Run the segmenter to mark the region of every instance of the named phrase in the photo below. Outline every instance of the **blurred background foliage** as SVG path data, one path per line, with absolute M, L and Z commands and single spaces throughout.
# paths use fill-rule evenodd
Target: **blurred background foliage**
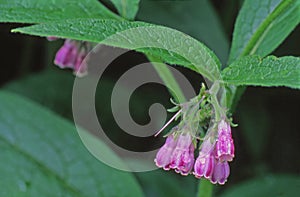
M 249 87 L 241 99 L 233 119 L 240 126 L 233 130 L 236 147 L 236 157 L 231 166 L 231 174 L 225 186 L 217 186 L 215 193 L 221 196 L 238 196 L 242 193 L 249 196 L 295 196 L 300 189 L 300 157 L 298 152 L 300 148 L 300 126 L 299 122 L 300 102 L 300 91 L 286 88 L 265 88 Z M 63 41 L 48 42 L 46 39 L 10 33 L 9 30 L 21 24 L 1 24 L 0 34 L 1 48 L 0 58 L 2 62 L 0 77 L 0 85 L 3 89 L 23 95 L 52 110 L 61 116 L 72 121 L 72 89 L 74 78 L 71 71 L 59 69 L 52 64 L 55 53 Z M 235 18 L 242 4 L 242 1 L 215 0 L 211 1 L 178 1 L 172 4 L 168 1 L 159 1 L 141 0 L 139 13 L 136 19 L 169 26 L 187 33 L 203 42 L 214 50 L 224 64 L 226 63 Z M 138 147 L 140 151 L 156 149 L 163 144 L 163 139 L 148 138 L 137 144 L 132 144 L 130 136 L 125 136 L 113 119 L 109 102 L 113 86 L 117 79 L 127 70 L 134 66 L 148 60 L 141 54 L 131 52 L 112 64 L 106 71 L 97 90 L 96 103 L 97 113 L 102 114 L 99 119 L 108 135 L 117 143 L 127 148 Z M 134 173 L 147 196 L 194 196 L 197 190 L 197 181 L 193 176 L 183 177 L 172 172 L 165 172 L 161 169 L 152 172 L 142 173 Z M 155 84 L 148 84 L 139 88 L 131 98 L 130 109 L 133 117 L 138 123 L 143 124 L 149 121 L 148 112 L 149 106 L 158 101 L 168 108 L 172 106 L 169 101 L 170 95 L 165 87 Z M 297 27 L 293 32 L 273 54 L 277 56 L 291 55 L 300 56 L 300 27 Z M 198 92 L 202 77 L 189 70 L 175 67 L 186 75 Z M 286 188 L 290 188 L 286 193 L 279 193 Z M 104 1 L 105 4 L 115 11 L 110 4 Z M 153 12 L 151 8 L 155 8 L 157 12 Z

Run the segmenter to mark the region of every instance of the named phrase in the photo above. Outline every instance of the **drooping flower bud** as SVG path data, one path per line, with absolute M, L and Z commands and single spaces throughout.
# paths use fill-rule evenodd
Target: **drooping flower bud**
M 170 169 L 169 165 L 171 161 L 171 157 L 174 150 L 176 146 L 177 142 L 178 141 L 175 141 L 174 137 L 172 134 L 168 136 L 165 143 L 160 149 L 157 154 L 155 160 L 154 160 L 157 166 L 164 169 L 164 170 L 168 170 Z
M 79 77 L 83 76 L 87 74 L 88 67 L 86 61 L 84 61 L 84 60 L 90 51 L 91 49 L 91 44 L 87 42 L 84 42 L 72 40 L 66 39 L 68 40 L 65 40 L 64 44 L 58 51 L 55 58 L 54 63 L 61 68 L 70 68 L 74 70 L 74 74 Z
M 193 142 L 192 144 L 192 139 L 190 135 L 188 134 L 181 134 L 178 136 L 177 143 L 177 144 L 173 153 L 172 154 L 171 159 L 170 168 L 175 169 L 176 172 L 181 174 L 184 175 L 188 175 L 192 169 L 193 168 L 194 160 L 194 150 L 195 148 Z
M 215 160 L 214 150 L 214 146 L 210 141 L 210 139 L 206 139 L 202 144 L 201 149 L 200 149 L 198 158 L 196 160 L 194 167 L 194 173 L 195 177 L 200 178 L 204 176 L 204 177 L 208 179 L 211 178 L 212 175 L 214 170 Z
M 222 185 L 225 184 L 230 173 L 230 169 L 229 165 L 227 161 L 223 162 L 219 161 L 220 160 L 215 160 L 215 164 L 213 173 L 211 178 L 210 181 L 214 184 L 218 183 Z
M 226 161 L 232 161 L 234 157 L 234 143 L 232 137 L 230 124 L 225 121 L 226 120 L 221 120 L 218 126 L 218 136 L 216 144 L 216 158 L 220 160 L 221 162 Z
M 55 58 L 54 63 L 61 68 L 73 68 L 78 54 L 78 47 L 75 41 L 72 41 L 67 39 L 66 41 L 65 39 L 64 45 L 60 48 L 56 54 Z

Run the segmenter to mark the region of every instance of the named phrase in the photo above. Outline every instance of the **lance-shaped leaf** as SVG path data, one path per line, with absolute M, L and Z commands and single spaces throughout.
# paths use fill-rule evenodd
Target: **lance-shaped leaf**
M 289 56 L 278 58 L 274 56 L 269 56 L 262 59 L 257 56 L 246 56 L 232 63 L 229 67 L 225 68 L 222 72 L 222 76 L 225 83 L 236 85 L 245 85 L 264 86 L 268 87 L 273 86 L 283 86 L 300 89 L 300 57 L 295 57 Z

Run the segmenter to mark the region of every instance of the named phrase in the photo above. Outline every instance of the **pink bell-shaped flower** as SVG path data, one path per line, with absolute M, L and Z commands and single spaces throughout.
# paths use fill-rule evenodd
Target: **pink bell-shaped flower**
M 178 135 L 177 144 L 173 153 L 172 154 L 171 159 L 170 168 L 175 169 L 176 172 L 181 174 L 184 175 L 188 175 L 192 169 L 193 168 L 194 160 L 194 150 L 195 148 L 192 142 L 192 139 L 190 135 L 188 134 L 181 134 L 179 136 Z
M 157 166 L 164 169 L 164 170 L 168 170 L 170 169 L 169 165 L 171 161 L 171 157 L 174 150 L 176 146 L 177 142 L 177 141 L 174 140 L 174 136 L 173 135 L 169 135 L 166 140 L 165 144 L 161 147 L 159 151 L 157 152 L 155 160 L 154 160 Z
M 216 144 L 216 158 L 220 160 L 221 161 L 232 161 L 234 157 L 234 143 L 232 137 L 230 124 L 225 121 L 226 120 L 221 120 L 218 126 L 218 136 Z
M 222 185 L 225 184 L 230 173 L 230 169 L 229 165 L 227 161 L 223 162 L 219 161 L 220 160 L 215 160 L 215 164 L 213 173 L 211 179 L 210 177 L 210 181 L 214 184 L 216 184 L 217 183 Z
M 209 138 L 202 143 L 201 149 L 200 149 L 198 158 L 196 160 L 194 167 L 194 173 L 195 177 L 199 178 L 204 177 L 208 179 L 211 178 L 212 175 L 214 170 L 215 160 L 214 150 L 214 145 L 212 144 L 211 143 Z

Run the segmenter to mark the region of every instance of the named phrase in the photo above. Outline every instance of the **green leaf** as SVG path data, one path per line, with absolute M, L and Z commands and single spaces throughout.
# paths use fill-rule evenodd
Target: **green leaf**
M 74 126 L 42 107 L 37 105 L 26 99 L 4 91 L 0 91 L 0 145 L 1 149 L 0 160 L 0 173 L 2 177 L 0 181 L 1 188 L 0 193 L 1 196 L 81 196 L 143 196 L 140 188 L 136 181 L 130 173 L 123 172 L 109 167 L 95 159 L 86 149 L 81 142 Z M 117 161 L 121 162 L 104 144 L 90 135 L 86 133 L 96 146 L 102 150 L 104 154 L 108 154 Z
M 300 0 L 267 0 L 263 1 L 259 0 L 246 0 L 238 16 L 235 26 L 230 54 L 229 62 L 233 61 L 239 57 L 247 55 L 257 54 L 263 57 L 272 52 L 289 34 L 300 22 Z
M 0 0 L 0 22 L 6 22 L 29 23 L 35 23 L 48 22 L 58 20 L 76 18 L 108 18 L 119 19 L 121 18 L 110 11 L 100 3 L 96 0 L 62 0 L 64 1 L 56 0 L 21 0 Z
M 177 1 L 157 1 L 145 0 L 140 2 L 140 8 L 137 17 L 138 19 L 143 21 L 166 26 L 176 29 L 185 33 L 197 39 L 202 42 L 215 52 L 220 59 L 223 64 L 227 61 L 229 50 L 229 43 L 222 26 L 220 22 L 217 14 L 213 8 L 209 0 L 199 0 Z
M 266 176 L 253 179 L 239 184 L 233 187 L 226 190 L 225 191 L 222 195 L 219 196 L 224 197 L 240 197 L 242 193 L 244 197 L 264 197 L 268 196 L 279 197 L 287 197 L 298 196 L 299 192 L 300 179 L 299 176 L 285 175 L 266 175 Z
M 215 54 L 204 45 L 190 36 L 176 30 L 161 26 L 158 26 L 141 22 L 133 22 L 112 20 L 90 19 L 77 19 L 37 25 L 21 28 L 14 29 L 13 32 L 18 32 L 42 36 L 54 36 L 101 43 L 118 47 L 142 51 L 151 55 L 154 54 L 167 63 L 182 65 L 198 72 L 208 79 L 212 81 L 216 80 L 220 78 L 220 67 L 221 65 Z M 178 60 L 177 56 L 181 56 L 182 58 Z M 148 50 L 142 50 L 146 48 Z
M 300 57 L 295 57 L 289 56 L 278 58 L 274 56 L 269 56 L 263 59 L 257 56 L 246 56 L 236 61 L 222 71 L 222 76 L 225 83 L 236 85 L 245 85 L 264 86 L 268 87 L 273 86 L 283 86 L 300 89 Z
M 111 0 L 111 1 L 117 9 L 120 15 L 125 18 L 131 20 L 133 20 L 135 18 L 136 14 L 137 13 L 139 8 L 139 4 L 140 0 Z

